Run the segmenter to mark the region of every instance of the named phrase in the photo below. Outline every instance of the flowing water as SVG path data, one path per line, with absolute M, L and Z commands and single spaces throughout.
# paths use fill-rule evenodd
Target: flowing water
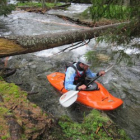
M 17 69 L 16 73 L 6 79 L 9 82 L 13 82 L 20 86 L 23 89 L 31 93 L 28 97 L 30 101 L 34 102 L 42 108 L 56 117 L 66 114 L 74 120 L 81 121 L 83 117 L 84 113 L 89 113 L 90 109 L 80 104 L 75 103 L 71 107 L 67 108 L 62 107 L 59 103 L 59 99 L 60 95 L 49 83 L 46 78 L 46 75 L 56 71 L 60 72 L 64 72 L 64 62 L 69 61 L 76 60 L 79 56 L 84 54 L 90 50 L 94 50 L 92 57 L 93 56 L 97 58 L 93 61 L 94 65 L 91 69 L 95 72 L 97 72 L 110 64 L 115 64 L 112 70 L 99 80 L 109 91 L 113 95 L 120 98 L 124 101 L 123 105 L 117 109 L 113 111 L 107 111 L 106 113 L 119 125 L 126 130 L 127 134 L 134 140 L 139 140 L 140 136 L 140 93 L 140 84 L 139 86 L 140 78 L 140 51 L 135 45 L 131 44 L 127 47 L 119 46 L 116 47 L 109 44 L 101 43 L 97 45 L 93 38 L 88 45 L 83 45 L 83 46 L 72 51 L 61 52 L 60 54 L 56 54 L 65 48 L 69 47 L 70 45 L 61 46 L 56 48 L 42 51 L 34 53 L 9 57 L 7 68 L 8 67 Z M 30 13 L 23 11 L 13 11 L 13 13 L 7 17 L 0 17 L 0 36 L 4 36 L 13 34 L 18 35 L 28 35 L 45 34 L 57 32 L 62 32 L 68 30 L 79 30 L 84 27 L 78 27 L 74 24 L 67 21 L 61 19 L 55 16 L 50 14 L 56 11 L 52 10 L 48 12 L 43 15 L 34 13 Z M 64 13 L 68 14 L 69 13 L 71 17 L 76 12 L 72 12 L 75 5 L 79 7 L 79 11 L 83 10 L 84 8 L 90 6 L 88 5 L 72 4 L 72 5 L 67 12 L 62 12 L 62 10 L 57 10 L 57 15 L 60 11 L 60 14 Z M 139 39 L 135 39 L 133 42 L 139 41 Z M 77 8 L 75 11 L 77 12 Z

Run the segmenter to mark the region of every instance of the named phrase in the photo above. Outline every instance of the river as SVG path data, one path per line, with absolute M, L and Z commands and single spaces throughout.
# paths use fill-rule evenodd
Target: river
M 113 111 L 109 111 L 105 112 L 111 117 L 111 119 L 115 122 L 126 131 L 129 136 L 134 140 L 140 140 L 140 93 L 140 84 L 139 86 L 140 78 L 140 50 L 133 43 L 139 41 L 139 39 L 136 39 L 130 44 L 126 47 L 122 46 L 113 46 L 113 44 L 108 44 L 104 43 L 97 44 L 93 38 L 87 45 L 84 45 L 84 42 L 79 45 L 83 45 L 83 46 L 71 51 L 67 50 L 59 54 L 57 53 L 64 49 L 75 44 L 73 44 L 62 46 L 52 49 L 42 51 L 34 53 L 9 57 L 8 63 L 7 67 L 18 69 L 15 74 L 5 79 L 9 82 L 13 82 L 20 86 L 23 89 L 34 94 L 28 96 L 29 100 L 36 103 L 38 105 L 43 109 L 48 112 L 55 116 L 67 115 L 76 121 L 82 120 L 83 116 L 83 112 L 88 113 L 92 110 L 80 104 L 75 103 L 71 107 L 67 108 L 63 108 L 59 103 L 59 99 L 60 95 L 49 83 L 45 76 L 55 71 L 64 72 L 64 63 L 67 61 L 74 61 L 87 52 L 87 51 L 92 50 L 94 54 L 91 56 L 98 58 L 93 61 L 94 65 L 91 69 L 96 72 L 104 68 L 108 65 L 113 63 L 115 65 L 112 70 L 99 80 L 109 91 L 113 95 L 120 98 L 124 101 L 123 105 L 117 109 Z M 68 11 L 56 10 L 58 11 L 52 10 L 44 14 L 30 13 L 23 11 L 14 11 L 7 17 L 0 16 L 0 36 L 15 35 L 35 35 L 52 33 L 57 32 L 61 32 L 71 30 L 79 30 L 85 27 L 80 26 L 77 29 L 77 25 L 65 20 L 59 18 L 51 14 L 57 13 L 58 14 L 65 14 L 68 16 L 72 16 L 76 14 L 77 8 L 74 13 L 75 7 L 78 7 L 79 13 L 89 6 L 84 4 L 72 4 Z

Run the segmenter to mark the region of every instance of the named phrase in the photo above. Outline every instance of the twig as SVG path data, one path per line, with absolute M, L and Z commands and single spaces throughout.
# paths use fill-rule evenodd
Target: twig
M 81 45 L 74 48 L 70 49 L 70 51 L 74 49 L 78 48 L 87 44 L 90 42 L 90 38 L 87 43 L 86 41 L 86 43 Z
M 78 42 L 78 43 L 73 45 L 73 44 L 70 46 L 57 53 L 55 54 L 58 54 L 65 51 L 66 50 L 72 47 L 80 44 L 81 43 L 83 42 L 82 41 Z
M 97 134 L 101 127 L 99 126 L 96 131 L 96 135 Z
M 17 109 L 18 105 L 14 105 L 16 106 L 11 107 L 10 110 L 15 110 L 16 107 Z
M 73 49 L 68 50 L 70 51 L 74 49 L 78 48 L 87 44 L 90 42 L 90 38 L 89 41 L 84 44 L 81 45 L 74 48 L 71 47 L 73 47 L 82 43 L 84 41 L 78 42 L 78 43 L 73 45 L 73 44 L 70 46 L 64 49 L 59 52 L 52 55 L 53 57 L 53 55 L 57 55 L 61 53 L 70 48 L 71 48 Z
M 4 102 L 4 100 L 2 96 L 0 94 L 0 102 Z
M 111 136 L 111 133 L 110 135 L 104 126 L 102 126 L 105 132 L 106 132 L 108 136 L 113 138 L 113 140 L 115 139 Z

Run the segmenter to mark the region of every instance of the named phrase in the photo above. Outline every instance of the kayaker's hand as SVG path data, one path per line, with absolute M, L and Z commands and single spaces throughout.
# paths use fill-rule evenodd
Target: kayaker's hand
M 78 90 L 85 90 L 86 89 L 86 85 L 82 85 L 78 87 Z
M 97 74 L 100 76 L 101 76 L 105 75 L 105 71 L 101 71 Z

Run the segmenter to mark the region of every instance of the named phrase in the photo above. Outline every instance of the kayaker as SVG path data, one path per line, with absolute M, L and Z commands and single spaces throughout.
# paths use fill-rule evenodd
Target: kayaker
M 91 66 L 90 62 L 89 64 L 88 62 L 86 58 L 87 57 L 81 57 L 77 63 L 75 63 L 71 66 L 67 68 L 65 75 L 65 89 L 70 90 L 86 90 L 87 88 L 86 83 L 87 85 L 87 80 L 85 79 L 86 77 L 91 78 L 93 78 L 99 75 L 103 75 L 106 73 L 103 71 L 101 71 L 97 73 L 92 73 L 92 72 L 89 68 L 89 66 Z M 94 90 L 98 89 L 98 87 L 96 83 L 94 83 Z

